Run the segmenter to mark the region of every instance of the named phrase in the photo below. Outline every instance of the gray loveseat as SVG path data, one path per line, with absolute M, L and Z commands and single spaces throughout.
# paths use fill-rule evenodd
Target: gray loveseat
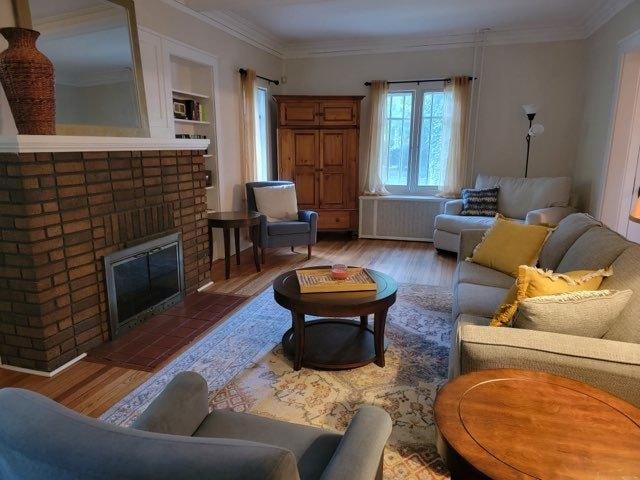
M 632 290 L 633 296 L 622 314 L 601 339 L 504 327 L 489 327 L 489 320 L 513 283 L 514 278 L 489 268 L 465 261 L 482 238 L 484 230 L 466 230 L 461 232 L 459 260 L 454 277 L 453 315 L 455 322 L 449 361 L 449 378 L 473 371 L 498 368 L 518 368 L 544 371 L 580 380 L 610 392 L 640 407 L 640 246 L 625 239 L 585 214 L 572 214 L 564 219 L 550 236 L 542 250 L 539 262 L 541 268 L 564 272 L 579 270 L 592 270 L 613 266 L 613 275 L 604 280 L 601 289 Z
M 4 480 L 76 479 L 161 480 L 201 480 L 206 479 L 279 480 L 315 479 L 330 480 L 370 480 L 381 477 L 383 449 L 391 431 L 391 421 L 387 413 L 377 407 L 363 407 L 356 413 L 344 435 L 306 426 L 287 423 L 253 415 L 223 411 L 208 412 L 208 388 L 203 378 L 194 372 L 185 372 L 176 376 L 131 428 L 122 428 L 80 415 L 41 395 L 25 390 L 9 388 L 0 390 L 0 478 Z
M 529 178 L 503 177 L 484 175 L 478 175 L 475 185 L 477 189 L 500 187 L 498 198 L 498 211 L 509 218 L 530 224 L 544 224 L 555 225 L 566 216 L 577 211 L 570 206 L 571 190 L 571 179 L 567 177 L 551 177 Z M 434 245 L 436 249 L 454 252 L 458 252 L 459 236 L 462 230 L 473 229 L 486 230 L 494 223 L 494 217 L 468 216 L 459 215 L 463 207 L 463 201 L 459 199 L 445 203 L 443 214 L 436 216 L 434 227 Z

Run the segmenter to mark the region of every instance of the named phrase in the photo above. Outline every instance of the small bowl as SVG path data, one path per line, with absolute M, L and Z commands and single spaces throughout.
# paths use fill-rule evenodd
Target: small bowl
M 334 280 L 344 280 L 347 278 L 348 274 L 348 270 L 346 265 L 342 264 L 336 264 L 331 267 L 331 275 Z

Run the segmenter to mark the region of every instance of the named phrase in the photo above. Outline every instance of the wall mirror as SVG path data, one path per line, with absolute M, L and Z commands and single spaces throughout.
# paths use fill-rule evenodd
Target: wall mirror
M 63 135 L 129 136 L 145 137 L 149 134 L 134 6 L 133 0 L 28 0 L 32 27 L 41 33 L 37 46 L 52 62 L 55 70 L 56 110 L 56 134 Z

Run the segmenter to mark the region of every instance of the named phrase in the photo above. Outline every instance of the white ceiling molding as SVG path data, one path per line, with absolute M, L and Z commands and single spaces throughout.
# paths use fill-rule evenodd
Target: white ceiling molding
M 250 27 L 248 21 L 244 20 L 241 22 L 229 15 L 215 15 L 209 14 L 205 15 L 194 10 L 178 0 L 161 0 L 165 3 L 173 7 L 223 31 L 249 44 L 265 51 L 280 58 L 284 58 L 283 47 L 283 43 L 279 41 L 272 36 L 260 31 L 255 27 Z
M 384 38 L 379 37 L 355 40 L 304 42 L 288 43 L 254 24 L 246 19 L 227 11 L 220 11 L 200 13 L 184 4 L 182 0 L 161 0 L 164 2 L 228 33 L 248 43 L 281 58 L 300 58 L 381 53 L 467 47 L 481 44 L 488 45 L 498 45 L 578 40 L 586 39 L 634 0 L 610 0 L 598 7 L 586 12 L 582 21 L 577 25 L 559 28 L 555 26 L 530 28 L 513 30 L 487 30 L 482 33 L 475 32 L 463 32 L 440 35 Z
M 632 3 L 634 0 L 610 0 L 601 6 L 601 7 L 591 11 L 585 19 L 583 24 L 584 28 L 584 38 L 588 38 L 593 34 L 601 27 L 614 17 L 618 13 Z

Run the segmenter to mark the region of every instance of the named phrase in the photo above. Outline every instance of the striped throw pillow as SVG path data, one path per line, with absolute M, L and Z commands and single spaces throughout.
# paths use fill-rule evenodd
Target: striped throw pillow
M 498 212 L 498 197 L 499 187 L 484 189 L 462 189 L 463 208 L 460 215 L 467 216 L 495 216 Z

